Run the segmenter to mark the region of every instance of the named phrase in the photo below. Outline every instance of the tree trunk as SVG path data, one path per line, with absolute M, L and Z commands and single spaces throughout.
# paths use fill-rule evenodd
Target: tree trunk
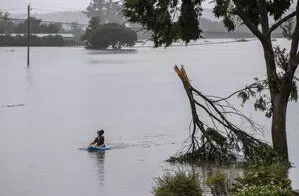
M 278 77 L 276 73 L 276 67 L 274 57 L 274 53 L 270 37 L 268 37 L 266 42 L 262 42 L 266 64 L 268 81 L 270 90 L 271 100 L 273 108 L 272 123 L 271 129 L 272 139 L 273 148 L 277 151 L 278 154 L 288 161 L 289 160 L 288 155 L 287 137 L 286 132 L 286 115 L 287 107 L 290 91 L 289 85 L 292 81 L 286 81 L 282 82 Z
M 288 147 L 287 143 L 286 126 L 286 115 L 288 100 L 288 95 L 289 94 L 284 91 L 283 91 L 273 96 L 274 99 L 272 100 L 273 106 L 272 127 L 271 126 L 272 139 L 273 147 L 282 157 L 288 161 Z

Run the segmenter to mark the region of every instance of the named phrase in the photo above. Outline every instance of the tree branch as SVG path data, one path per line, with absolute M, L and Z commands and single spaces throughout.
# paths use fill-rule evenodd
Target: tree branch
M 258 28 L 258 27 L 253 24 L 248 18 L 242 9 L 243 9 L 243 7 L 239 2 L 238 0 L 233 0 L 234 3 L 236 7 L 236 14 L 242 19 L 244 23 L 257 38 L 262 41 L 266 41 L 266 39 L 264 35 L 262 33 Z
M 252 23 L 251 22 L 246 16 L 244 13 L 237 11 L 238 15 L 243 21 L 244 23 L 257 38 L 262 41 L 265 41 L 266 39 L 265 37 L 257 27 Z
M 292 35 L 292 40 L 290 52 L 290 57 L 291 63 L 289 63 L 289 64 L 287 72 L 291 74 L 292 78 L 296 70 L 298 63 L 298 53 L 299 35 L 299 1 L 297 1 L 296 10 L 296 26 L 294 31 Z M 291 62 L 294 61 L 294 63 Z
M 268 34 L 270 34 L 285 22 L 292 18 L 296 16 L 296 11 L 295 11 L 291 13 L 278 21 L 272 25 L 270 29 L 269 30 Z
M 268 15 L 267 11 L 266 4 L 265 0 L 260 0 L 256 1 L 258 2 L 258 7 L 260 14 L 259 19 L 262 29 L 262 33 L 266 35 L 269 30 L 269 22 Z
M 299 1 L 297 1 L 296 12 L 296 26 L 292 36 L 293 36 L 291 47 L 290 56 L 293 57 L 297 54 L 298 46 L 299 38 L 298 34 L 299 36 L 299 20 L 298 22 L 299 18 Z
M 256 86 L 262 82 L 264 82 L 267 80 L 261 80 L 263 81 L 258 81 L 254 83 L 249 85 L 242 89 L 234 92 L 228 96 L 223 98 L 219 98 L 218 100 L 212 101 L 215 103 L 223 101 L 228 99 L 239 93 L 249 89 L 258 88 L 258 86 Z
M 187 151 L 185 154 L 181 154 L 179 158 L 175 158 L 171 161 L 181 161 L 183 162 L 187 160 L 199 161 L 203 163 L 209 163 L 223 164 L 231 163 L 232 161 L 236 161 L 237 157 L 241 158 L 246 161 L 252 162 L 256 162 L 264 151 L 266 149 L 272 151 L 270 146 L 264 142 L 261 141 L 248 134 L 241 128 L 230 121 L 228 117 L 239 117 L 247 123 L 256 131 L 261 129 L 256 123 L 232 106 L 228 104 L 227 107 L 232 109 L 224 109 L 221 103 L 215 103 L 214 100 L 209 98 L 192 86 L 183 66 L 179 68 L 175 65 L 175 70 L 182 81 L 190 103 L 192 115 L 192 122 L 193 126 L 189 127 L 191 132 L 190 134 L 191 142 Z M 203 116 L 208 116 L 211 120 L 214 128 L 210 127 L 211 122 L 206 124 L 200 119 L 196 109 L 203 111 Z M 198 98 L 205 102 L 206 106 L 195 99 Z M 197 135 L 201 136 L 201 141 L 199 141 Z M 224 102 L 228 103 L 226 99 Z M 240 154 L 236 152 L 243 152 Z M 197 94 L 197 97 L 193 96 Z

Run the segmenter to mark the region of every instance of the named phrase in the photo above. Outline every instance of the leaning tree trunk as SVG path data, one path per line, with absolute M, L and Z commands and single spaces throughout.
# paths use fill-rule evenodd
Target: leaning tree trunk
M 286 126 L 286 114 L 289 94 L 284 91 L 283 91 L 273 96 L 272 105 L 273 103 L 273 108 L 272 125 L 271 129 L 272 137 L 273 148 L 277 151 L 278 154 L 288 161 L 288 147 L 287 143 Z

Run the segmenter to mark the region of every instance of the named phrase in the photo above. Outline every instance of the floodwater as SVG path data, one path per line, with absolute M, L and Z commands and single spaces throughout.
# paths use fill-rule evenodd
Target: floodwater
M 74 196 L 89 195 L 115 196 L 122 195 L 151 195 L 151 188 L 154 182 L 153 178 L 159 176 L 164 169 L 170 167 L 164 161 L 179 150 L 188 136 L 188 128 L 191 116 L 187 99 L 181 83 L 173 70 L 174 65 L 184 64 L 193 84 L 207 94 L 225 96 L 251 82 L 254 77 L 266 75 L 261 47 L 258 41 L 204 45 L 184 47 L 173 47 L 166 49 L 138 48 L 136 52 L 115 54 L 88 51 L 82 48 L 32 48 L 30 69 L 26 69 L 26 48 L 0 48 L 0 183 L 0 196 L 37 196 L 70 195 Z M 293 102 L 288 109 L 288 135 L 290 158 L 295 167 L 289 172 L 295 188 L 299 188 L 299 182 L 298 119 L 299 105 Z M 81 149 L 86 147 L 96 135 L 96 129 L 104 129 L 107 143 L 113 149 L 104 153 L 90 153 Z M 251 106 L 243 110 L 269 129 L 269 122 L 263 114 L 254 112 Z M 25 104 L 17 107 L 3 107 L 3 105 Z M 285 40 L 277 40 L 282 45 L 289 45 Z M 241 105 L 238 99 L 234 104 Z M 270 137 L 265 133 L 265 139 Z

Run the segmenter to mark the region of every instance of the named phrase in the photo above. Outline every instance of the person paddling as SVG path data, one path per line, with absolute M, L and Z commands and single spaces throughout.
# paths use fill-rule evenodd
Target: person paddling
M 104 138 L 103 133 L 104 135 L 104 130 L 99 130 L 101 131 L 97 131 L 97 135 L 98 135 L 94 140 L 89 146 L 89 147 L 91 146 L 95 146 L 93 145 L 101 147 L 105 147 Z

